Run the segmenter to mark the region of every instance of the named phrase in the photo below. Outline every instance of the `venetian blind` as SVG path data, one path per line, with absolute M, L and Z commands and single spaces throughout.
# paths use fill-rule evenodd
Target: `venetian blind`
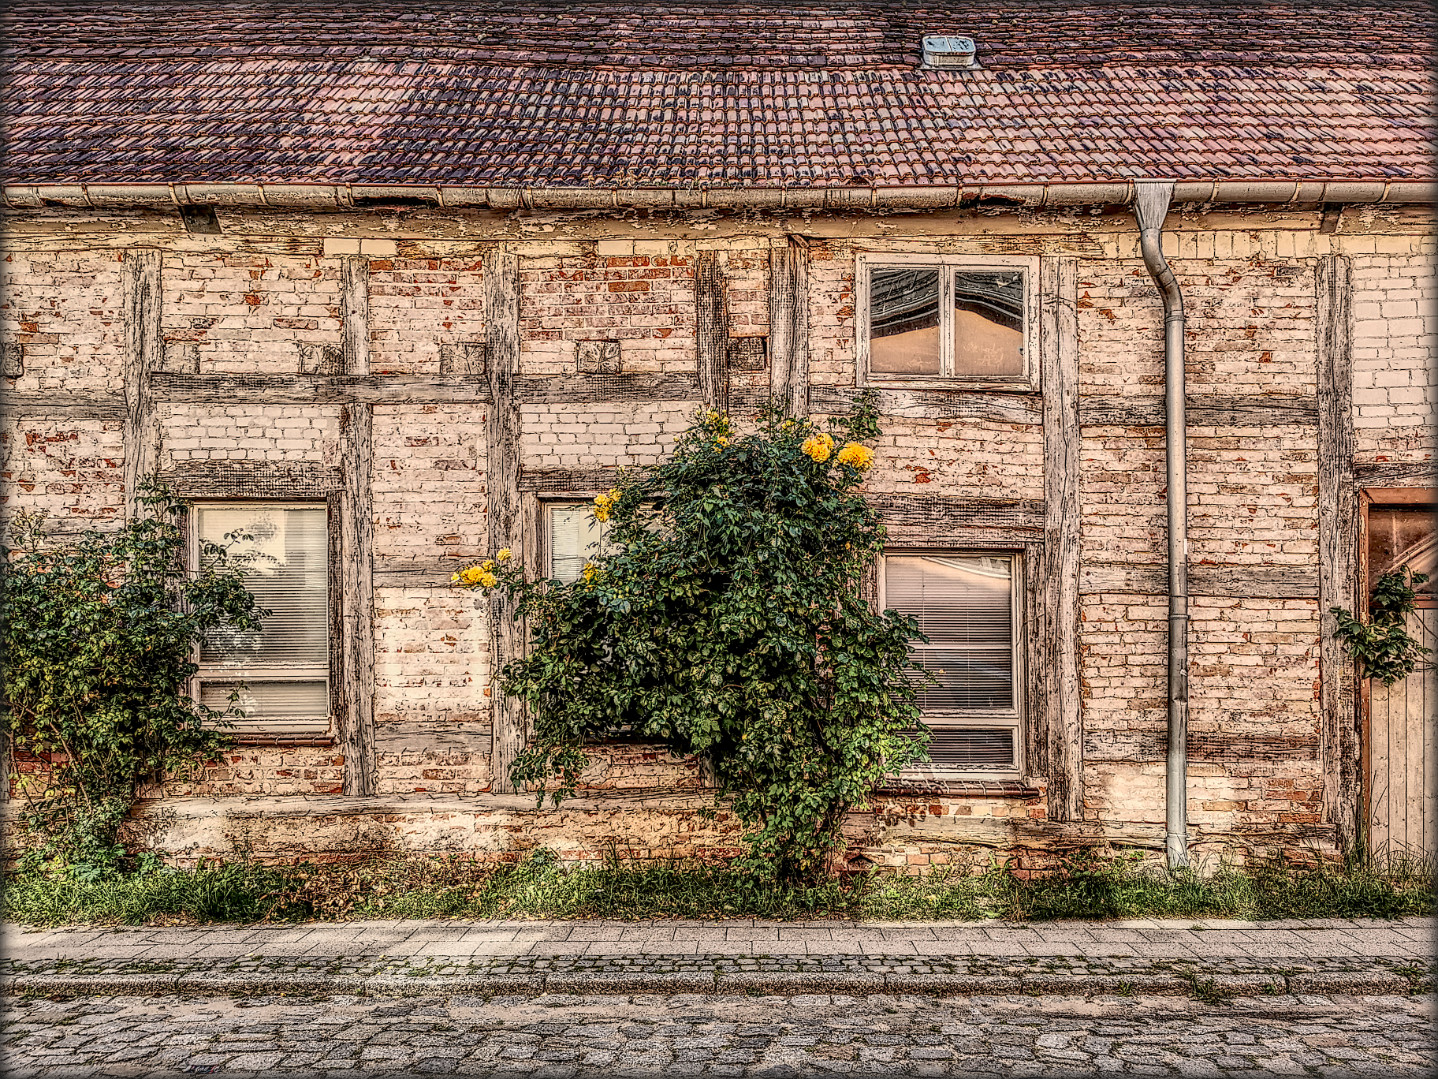
M 549 576 L 567 582 L 577 580 L 581 575 L 585 562 L 601 552 L 608 527 L 595 519 L 590 503 L 550 505 L 548 534 L 549 548 Z
M 914 658 L 935 676 L 938 684 L 921 688 L 919 704 L 923 712 L 940 714 L 972 710 L 1012 710 L 1014 705 L 1012 585 L 1013 561 L 1009 556 L 888 556 L 885 561 L 886 606 L 914 617 L 930 643 L 913 645 Z

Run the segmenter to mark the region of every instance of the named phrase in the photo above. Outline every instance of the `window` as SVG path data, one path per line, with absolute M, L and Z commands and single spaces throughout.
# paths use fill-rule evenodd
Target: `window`
M 1433 601 L 1438 584 L 1438 535 L 1435 531 L 1435 508 L 1431 503 L 1417 502 L 1408 504 L 1369 504 L 1366 509 L 1366 528 L 1368 544 L 1366 559 L 1367 591 L 1371 593 L 1379 578 L 1406 565 L 1415 573 L 1427 574 L 1429 579 L 1417 587 L 1420 601 Z M 1419 492 L 1415 497 L 1426 497 L 1428 492 Z
M 228 707 L 233 692 L 246 718 L 236 721 L 236 733 L 327 734 L 330 728 L 329 533 L 327 508 L 322 504 L 214 503 L 197 505 L 194 510 L 195 560 L 200 539 L 227 546 L 231 556 L 244 558 L 248 564 L 247 584 L 259 607 L 271 610 L 260 631 L 230 631 L 213 634 L 199 646 L 197 692 L 200 703 L 220 710 Z
M 858 269 L 860 288 L 859 350 L 861 376 L 870 383 L 966 385 L 1021 389 L 1035 388 L 1029 342 L 1034 304 L 1031 287 L 1037 260 L 1008 258 L 979 261 L 950 257 L 860 255 Z
M 918 701 L 925 723 L 932 728 L 929 769 L 942 773 L 1015 773 L 1020 766 L 1021 672 L 1015 627 L 1018 623 L 1015 582 L 1020 556 L 1005 551 L 933 554 L 886 554 L 882 578 L 882 606 L 913 616 L 930 643 L 913 645 L 912 655 L 938 682 L 922 688 Z
M 577 581 L 587 560 L 605 551 L 605 540 L 609 529 L 608 522 L 600 522 L 594 517 L 592 502 L 572 502 L 568 503 L 550 503 L 545 506 L 547 576 L 566 582 Z

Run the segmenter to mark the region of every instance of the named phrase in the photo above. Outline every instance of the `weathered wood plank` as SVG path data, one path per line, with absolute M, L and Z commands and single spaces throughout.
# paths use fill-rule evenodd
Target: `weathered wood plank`
M 1425 488 L 1438 487 L 1438 461 L 1429 460 L 1418 462 L 1385 461 L 1381 462 L 1354 462 L 1352 472 L 1357 486 L 1361 488 Z
M 1025 424 L 1039 424 L 1043 422 L 1042 396 L 1037 394 L 975 391 L 969 390 L 911 390 L 873 389 L 879 414 L 885 417 Z M 841 414 L 848 411 L 864 389 L 852 387 L 814 386 L 808 391 L 812 410 L 819 413 Z
M 1195 733 L 1190 729 L 1187 740 L 1189 760 L 1216 763 L 1275 762 L 1298 760 L 1317 760 L 1319 753 L 1318 736 L 1240 733 L 1227 731 L 1219 733 Z M 1167 733 L 1165 729 L 1155 729 L 1086 731 L 1084 742 L 1085 761 L 1094 762 L 1153 763 L 1165 760 L 1167 749 Z
M 1079 481 L 1081 468 L 1078 399 L 1077 262 L 1071 257 L 1045 256 L 1040 261 L 1040 360 L 1042 365 L 1045 498 L 1044 591 L 1047 630 L 1042 670 L 1034 672 L 1047 682 L 1044 723 L 1048 742 L 1048 817 L 1056 821 L 1073 821 L 1082 818 L 1082 698 L 1078 668 L 1080 533 Z
M 1315 425 L 1318 421 L 1316 397 L 1304 395 L 1238 395 L 1192 394 L 1186 397 L 1186 413 L 1189 426 L 1209 426 L 1266 427 L 1282 425 Z M 1160 427 L 1165 426 L 1165 409 L 1162 397 L 1118 397 L 1085 395 L 1079 402 L 1080 423 L 1084 426 Z
M 698 251 L 695 266 L 696 361 L 697 381 L 701 399 L 705 405 L 720 412 L 728 412 L 728 337 L 727 282 L 714 250 Z
M 376 789 L 373 718 L 375 650 L 373 600 L 373 405 L 354 401 L 342 407 L 340 419 L 343 484 L 340 520 L 341 550 L 341 611 L 344 653 L 342 677 L 344 702 L 339 737 L 344 759 L 343 791 L 352 796 L 372 796 Z M 343 315 L 343 362 L 347 375 L 369 375 L 368 287 L 369 261 L 363 256 L 345 256 L 341 263 L 341 308 Z
M 1189 570 L 1190 594 L 1197 597 L 1226 597 L 1282 599 L 1316 599 L 1318 595 L 1318 574 L 1315 568 L 1307 566 L 1288 566 L 1191 564 Z M 1162 564 L 1106 563 L 1085 563 L 1080 570 L 1079 587 L 1080 594 L 1133 594 L 1157 597 L 1167 596 L 1167 569 Z
M 486 428 L 487 450 L 486 485 L 488 504 L 487 548 L 490 554 L 508 546 L 522 563 L 525 558 L 525 540 L 519 489 L 521 417 L 515 391 L 520 349 L 519 318 L 518 256 L 501 245 L 485 257 L 483 267 L 483 300 L 486 335 L 487 374 L 491 401 Z M 504 599 L 496 594 L 490 598 L 489 612 L 491 636 L 490 685 L 492 715 L 491 790 L 496 793 L 514 793 L 509 768 L 526 743 L 528 734 L 523 705 L 505 696 L 497 686 L 497 677 L 504 664 L 522 653 L 525 637 L 523 624 L 511 617 Z
M 986 538 L 1022 542 L 1026 539 L 1042 539 L 1044 527 L 1044 508 L 1042 500 L 924 497 L 895 494 L 872 494 L 867 499 L 879 512 L 888 532 L 890 546 L 953 546 Z
M 160 473 L 160 478 L 183 497 L 290 498 L 318 498 L 344 490 L 344 468 L 311 462 L 264 462 L 196 460 L 182 462 Z
M 18 418 L 83 420 L 110 420 L 127 418 L 128 412 L 124 396 L 33 393 L 7 393 L 0 400 L 0 414 Z
M 125 333 L 123 357 L 125 414 L 123 475 L 127 518 L 135 516 L 138 509 L 138 484 L 157 470 L 159 450 L 159 426 L 149 382 L 150 372 L 158 370 L 163 364 L 162 315 L 162 254 L 154 250 L 133 250 L 126 252 L 122 269 L 122 307 Z
M 991 817 L 933 816 L 911 817 L 880 817 L 877 833 L 883 846 L 916 843 L 1061 851 L 1103 844 L 1159 849 L 1164 847 L 1163 825 L 1078 821 L 1035 820 L 1017 816 L 998 818 Z
M 151 372 L 150 385 L 156 398 L 175 403 L 207 404 L 232 403 L 238 400 L 256 404 L 484 404 L 489 401 L 487 387 L 468 375 L 434 376 L 425 375 L 321 374 L 265 375 L 198 375 L 169 372 Z
M 512 381 L 512 395 L 517 402 L 524 404 L 547 403 L 566 403 L 602 405 L 608 403 L 641 403 L 665 401 L 698 401 L 702 395 L 698 377 L 687 375 L 667 375 L 643 373 L 552 376 L 515 376 Z
M 1355 557 L 1358 538 L 1356 493 L 1353 468 L 1355 438 L 1352 412 L 1353 360 L 1351 344 L 1350 263 L 1344 256 L 1323 257 L 1317 273 L 1317 331 L 1319 530 L 1320 676 L 1320 731 L 1324 819 L 1334 825 L 1340 842 L 1349 846 L 1357 839 L 1363 786 L 1354 666 L 1334 634 L 1336 623 L 1330 607 L 1354 610 Z
M 803 237 L 790 236 L 786 246 L 770 248 L 770 288 L 769 305 L 771 368 L 771 392 L 792 415 L 806 415 L 809 410 L 809 376 L 808 243 Z
M 520 471 L 518 482 L 518 490 L 528 493 L 573 493 L 582 495 L 592 492 L 606 490 L 614 485 L 620 471 L 620 466 L 595 466 L 583 468 L 525 468 Z

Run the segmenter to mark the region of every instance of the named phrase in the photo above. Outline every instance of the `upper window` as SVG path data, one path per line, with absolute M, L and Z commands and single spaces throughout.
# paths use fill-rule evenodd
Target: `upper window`
M 1033 259 L 975 260 L 951 257 L 860 255 L 858 271 L 860 283 L 859 355 L 864 380 L 871 383 L 953 384 L 1031 389 L 1034 382 L 1030 343 Z
M 605 551 L 605 541 L 609 527 L 607 522 L 600 522 L 595 518 L 592 502 L 556 502 L 545 505 L 547 576 L 566 582 L 572 582 L 581 576 L 585 563 Z
M 1368 506 L 1366 521 L 1368 545 L 1366 562 L 1367 574 L 1367 589 L 1371 592 L 1380 577 L 1406 566 L 1410 571 L 1427 575 L 1429 579 L 1416 587 L 1420 601 L 1432 601 L 1438 591 L 1438 534 L 1435 530 L 1434 504 L 1419 502 L 1402 504 L 1375 504 Z
M 918 702 L 925 722 L 931 729 L 929 769 L 942 773 L 1016 772 L 1020 761 L 1021 683 L 1015 581 L 1020 556 L 1006 551 L 942 554 L 886 554 L 884 561 L 882 606 L 913 616 L 929 642 L 912 645 L 912 655 L 936 680 L 920 691 Z
M 211 503 L 195 506 L 195 538 L 228 547 L 230 557 L 243 559 L 247 568 L 246 585 L 259 607 L 270 610 L 259 631 L 216 631 L 200 644 L 198 656 L 197 693 L 201 703 L 222 710 L 230 706 L 232 694 L 245 717 L 235 722 L 237 732 L 325 734 L 330 728 L 329 535 L 327 509 L 323 504 Z

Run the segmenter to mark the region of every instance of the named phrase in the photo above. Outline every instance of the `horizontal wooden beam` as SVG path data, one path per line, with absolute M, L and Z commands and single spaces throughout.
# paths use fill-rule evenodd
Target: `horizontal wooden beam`
M 175 403 L 216 404 L 484 404 L 489 399 L 482 384 L 467 376 L 388 375 L 374 374 L 196 375 L 161 372 L 150 375 L 152 390 L 157 399 Z
M 881 416 L 903 418 L 1027 424 L 1042 424 L 1042 398 L 1040 394 L 988 392 L 955 389 L 927 390 L 875 389 L 876 406 Z M 810 408 L 812 412 L 838 414 L 847 413 L 865 390 L 860 387 L 815 386 L 810 388 Z
M 19 418 L 83 420 L 105 420 L 120 419 L 126 417 L 126 405 L 122 395 L 79 395 L 39 393 L 7 393 L 0 400 L 0 413 Z
M 697 377 L 688 374 L 674 375 L 639 373 L 615 374 L 555 375 L 545 376 L 515 376 L 513 383 L 515 399 L 521 404 L 548 403 L 592 404 L 601 405 L 612 403 L 644 403 L 664 401 L 693 401 L 697 407 L 700 392 Z
M 1315 599 L 1318 595 L 1318 574 L 1316 566 L 1227 565 L 1191 564 L 1189 568 L 1190 593 L 1197 596 L 1279 599 Z M 1157 597 L 1167 595 L 1167 569 L 1161 564 L 1104 563 L 1085 563 L 1080 570 L 1079 591 L 1085 594 L 1132 594 Z
M 1356 485 L 1361 488 L 1399 488 L 1408 487 L 1427 488 L 1438 487 L 1438 461 L 1429 460 L 1422 462 L 1356 462 L 1351 466 Z
M 451 576 L 460 569 L 479 560 L 477 556 L 436 556 L 428 558 L 400 558 L 392 556 L 376 556 L 373 575 L 375 587 L 404 588 L 451 588 Z
M 579 494 L 608 489 L 613 486 L 621 470 L 619 466 L 595 466 L 584 468 L 544 468 L 540 469 L 522 468 L 519 475 L 518 488 L 521 492 L 534 493 L 562 493 L 571 492 Z
M 1215 733 L 1197 733 L 1190 730 L 1187 741 L 1189 759 L 1219 763 L 1274 762 L 1293 760 L 1311 761 L 1319 759 L 1318 732 L 1308 735 L 1254 734 L 1229 732 Z M 1163 728 L 1085 731 L 1085 760 L 1092 761 L 1136 763 L 1152 763 L 1166 759 L 1167 735 Z
M 1045 524 L 1043 500 L 924 497 L 894 494 L 873 494 L 866 499 L 877 509 L 888 531 L 890 545 L 951 546 L 988 538 L 1018 542 L 1043 537 Z
M 343 473 L 339 467 L 307 462 L 275 463 L 201 460 L 184 462 L 160 473 L 160 479 L 169 485 L 182 497 L 287 498 L 324 497 L 343 488 Z
M 1305 395 L 1189 395 L 1186 402 L 1187 420 L 1190 426 L 1266 427 L 1276 425 L 1317 425 L 1317 397 Z M 1165 423 L 1165 411 L 1162 397 L 1133 397 L 1085 396 L 1080 399 L 1080 424 L 1087 426 L 1162 427 Z

